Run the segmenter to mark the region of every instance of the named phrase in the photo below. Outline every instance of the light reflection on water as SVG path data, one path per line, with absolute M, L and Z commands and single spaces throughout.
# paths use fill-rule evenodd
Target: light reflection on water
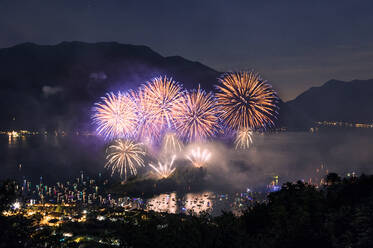
M 8 147 L 9 149 L 13 149 L 19 147 L 23 147 L 23 148 L 27 147 L 28 143 L 27 140 L 27 136 L 23 135 L 21 135 L 13 131 L 8 133 Z
M 162 194 L 154 197 L 148 200 L 146 204 L 146 210 L 149 210 L 157 212 L 177 213 L 178 209 L 177 202 L 176 193 L 173 193 L 169 194 Z
M 213 204 L 212 199 L 215 195 L 211 192 L 205 192 L 203 193 L 188 193 L 185 197 L 184 206 L 187 212 L 191 211 L 194 213 L 199 214 L 202 212 L 212 212 L 213 208 Z
M 11 136 L 13 135 L 8 135 L 8 147 L 11 148 L 15 147 L 18 143 L 19 141 L 19 137 Z M 23 139 L 22 140 L 23 142 Z
M 147 200 L 145 209 L 151 211 L 159 212 L 176 213 L 184 213 L 199 214 L 202 212 L 207 212 L 211 213 L 213 210 L 213 200 L 216 196 L 211 192 L 204 192 L 202 193 L 189 193 L 180 199 L 178 198 L 176 193 L 164 194 L 159 195 Z

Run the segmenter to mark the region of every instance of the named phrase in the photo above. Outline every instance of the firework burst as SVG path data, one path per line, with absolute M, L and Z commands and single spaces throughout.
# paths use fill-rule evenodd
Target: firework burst
M 119 92 L 116 94 L 112 93 L 108 93 L 106 97 L 102 97 L 102 102 L 95 104 L 94 111 L 92 118 L 94 123 L 98 126 L 97 131 L 99 135 L 103 135 L 107 139 L 115 139 L 113 138 L 132 136 L 136 131 L 138 118 L 136 112 L 136 104 L 134 100 L 126 93 Z
M 113 145 L 109 145 L 107 152 L 107 162 L 105 166 L 106 168 L 111 167 L 113 175 L 115 171 L 119 172 L 120 176 L 122 177 L 124 173 L 125 181 L 127 178 L 127 174 L 136 175 L 138 166 L 144 166 L 144 162 L 143 157 L 145 153 L 142 148 L 142 145 L 138 143 L 134 143 L 133 141 L 129 140 L 116 140 Z
M 171 175 L 172 175 L 176 168 L 173 168 L 173 164 L 176 157 L 176 155 L 173 155 L 170 162 L 169 163 L 167 162 L 163 164 L 160 162 L 158 162 L 158 167 L 154 166 L 155 165 L 149 164 L 149 165 L 157 174 L 160 178 L 167 178 Z
M 251 129 L 242 129 L 237 132 L 237 133 L 235 141 L 235 149 L 248 149 L 253 142 L 253 141 L 252 137 L 253 133 Z
M 155 125 L 161 130 L 164 128 L 172 128 L 174 124 L 174 113 L 175 107 L 180 99 L 182 90 L 178 83 L 166 77 L 158 77 L 149 82 L 143 86 L 141 90 L 142 98 L 141 100 L 146 107 L 145 109 L 148 120 L 152 122 L 154 126 Z
M 244 71 L 242 72 L 238 72 L 226 73 L 223 77 L 219 79 L 220 85 L 216 86 L 219 91 L 216 95 L 218 101 L 218 105 L 222 108 L 221 117 L 224 123 L 230 128 L 234 130 L 249 129 L 267 128 L 269 126 L 274 126 L 274 119 L 277 113 L 277 95 L 270 85 L 261 79 L 258 73 L 251 71 L 250 72 Z
M 180 141 L 175 133 L 166 133 L 163 138 L 162 147 L 162 153 L 167 154 L 175 154 L 181 151 L 183 147 L 183 145 Z
M 150 103 L 147 99 L 146 95 L 143 89 L 139 89 L 137 92 L 131 91 L 130 94 L 133 99 L 135 99 L 137 115 L 138 115 L 138 124 L 137 135 L 139 139 L 148 144 L 151 144 L 155 140 L 159 138 L 161 129 L 159 127 L 156 122 L 157 118 Z
M 192 149 L 188 155 L 186 155 L 186 158 L 191 161 L 191 162 L 194 166 L 199 168 L 200 167 L 204 166 L 209 160 L 211 157 L 211 153 L 206 149 L 205 148 L 202 152 L 200 147 L 195 148 L 197 149 Z
M 200 141 L 212 136 L 218 131 L 218 110 L 216 106 L 214 97 L 211 93 L 207 93 L 199 88 L 197 90 L 189 92 L 185 92 L 176 106 L 175 112 L 176 124 L 176 128 L 180 135 L 189 141 Z

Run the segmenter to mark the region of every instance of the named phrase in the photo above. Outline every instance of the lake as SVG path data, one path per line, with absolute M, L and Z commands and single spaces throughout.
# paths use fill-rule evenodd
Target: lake
M 372 173 L 373 163 L 373 129 L 321 129 L 317 132 L 284 132 L 261 134 L 254 134 L 254 143 L 248 151 L 236 151 L 228 145 L 221 142 L 212 142 L 202 145 L 211 151 L 212 157 L 206 168 L 208 172 L 207 180 L 218 190 L 228 189 L 237 190 L 267 185 L 274 176 L 279 176 L 281 182 L 292 180 L 315 178 L 318 169 L 323 166 L 325 172 L 336 172 L 344 175 L 354 172 L 358 174 L 363 173 Z M 100 137 L 76 135 L 57 136 L 53 135 L 40 135 L 13 137 L 6 135 L 0 135 L 0 165 L 2 169 L 1 179 L 10 178 L 26 178 L 33 181 L 38 180 L 42 175 L 44 182 L 53 183 L 78 176 L 82 169 L 89 174 L 108 173 L 104 168 L 106 143 Z M 177 155 L 182 158 L 183 154 Z

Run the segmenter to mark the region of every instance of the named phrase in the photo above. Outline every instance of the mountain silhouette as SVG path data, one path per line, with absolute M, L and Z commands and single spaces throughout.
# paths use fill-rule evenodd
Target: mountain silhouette
M 113 42 L 87 43 L 75 42 L 65 42 L 55 45 L 39 45 L 31 43 L 24 43 L 8 48 L 0 49 L 0 103 L 3 108 L 0 114 L 0 124 L 3 129 L 74 130 L 91 130 L 90 112 L 94 103 L 107 92 L 112 91 L 134 89 L 154 77 L 166 75 L 181 83 L 187 89 L 198 88 L 198 84 L 207 91 L 213 91 L 221 73 L 198 62 L 194 62 L 179 56 L 164 57 L 145 46 L 126 45 Z M 280 115 L 277 122 L 278 127 L 301 128 L 308 127 L 311 122 L 307 116 L 280 100 L 279 105 Z
M 303 93 L 291 101 L 287 102 L 288 106 L 289 106 L 300 111 L 309 117 L 314 121 L 334 121 L 357 122 L 364 122 L 362 123 L 372 122 L 373 118 L 373 113 L 372 109 L 373 103 L 373 79 L 367 80 L 355 80 L 348 82 L 340 81 L 333 79 L 318 87 L 313 87 Z

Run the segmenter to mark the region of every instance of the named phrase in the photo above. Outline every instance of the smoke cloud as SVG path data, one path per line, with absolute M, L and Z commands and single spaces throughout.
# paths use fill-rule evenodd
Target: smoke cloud
M 42 91 L 44 96 L 46 97 L 50 97 L 50 96 L 54 95 L 63 91 L 63 88 L 62 87 L 54 86 L 56 87 L 46 85 L 42 87 Z
M 318 178 L 325 176 L 327 172 L 337 172 L 343 177 L 352 172 L 369 174 L 373 172 L 373 155 L 366 147 L 372 147 L 372 139 L 373 133 L 369 130 L 350 131 L 346 132 L 341 130 L 337 131 L 324 131 L 319 133 L 297 132 L 289 132 L 262 134 L 254 134 L 254 144 L 249 150 L 243 151 L 234 150 L 232 144 L 226 144 L 219 142 L 214 142 L 198 146 L 208 149 L 213 154 L 209 163 L 206 167 L 208 184 L 211 190 L 226 191 L 239 191 L 248 188 L 263 188 L 271 182 L 274 176 L 279 176 L 280 184 L 289 181 L 303 180 L 308 181 L 311 177 L 312 181 Z M 324 170 L 316 172 L 323 164 Z M 189 145 L 187 148 L 195 145 Z
M 94 72 L 90 74 L 89 77 L 89 78 L 94 80 L 97 81 L 102 81 L 107 79 L 107 76 L 105 72 Z

